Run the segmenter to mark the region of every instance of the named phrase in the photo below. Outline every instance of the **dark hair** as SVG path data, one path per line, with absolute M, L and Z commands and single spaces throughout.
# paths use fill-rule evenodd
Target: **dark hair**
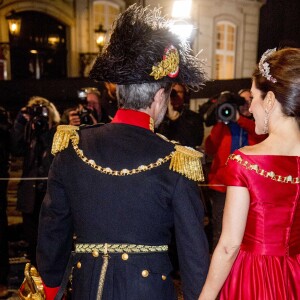
M 268 63 L 270 69 L 269 74 L 276 79 L 276 83 L 262 76 L 257 66 L 253 74 L 253 78 L 256 88 L 262 92 L 262 97 L 264 98 L 268 91 L 272 91 L 279 102 L 281 104 L 283 113 L 288 116 L 295 117 L 300 125 L 300 48 L 285 48 L 275 52 L 264 61 Z

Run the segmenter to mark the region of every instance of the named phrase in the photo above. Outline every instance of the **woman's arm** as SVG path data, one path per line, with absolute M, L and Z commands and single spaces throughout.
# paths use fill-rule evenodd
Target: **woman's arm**
M 244 187 L 228 186 L 227 190 L 222 229 L 222 233 L 217 246 L 214 252 L 206 281 L 202 291 L 198 300 L 215 300 L 226 279 L 237 256 L 241 242 L 242 242 L 246 224 L 250 199 L 248 189 Z

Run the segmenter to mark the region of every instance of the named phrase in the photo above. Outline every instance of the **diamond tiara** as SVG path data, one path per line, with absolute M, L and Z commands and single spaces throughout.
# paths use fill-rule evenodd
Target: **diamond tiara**
M 263 54 L 259 62 L 258 67 L 261 74 L 264 77 L 268 80 L 272 82 L 272 83 L 276 83 L 277 82 L 276 78 L 273 77 L 270 73 L 270 66 L 268 62 L 265 61 L 268 59 L 275 51 L 276 53 L 276 48 L 272 48 L 274 49 L 269 49 L 263 53 Z

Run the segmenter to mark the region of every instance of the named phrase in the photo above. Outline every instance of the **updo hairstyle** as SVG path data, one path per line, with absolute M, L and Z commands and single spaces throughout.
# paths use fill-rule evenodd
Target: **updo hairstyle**
M 269 73 L 277 82 L 273 82 L 262 75 L 258 67 L 257 66 L 253 74 L 253 78 L 256 88 L 262 92 L 262 97 L 264 98 L 268 91 L 272 91 L 282 107 L 282 111 L 286 116 L 295 117 L 300 127 L 300 48 L 285 48 L 275 52 L 271 55 L 265 61 L 267 64 L 265 68 L 269 66 Z

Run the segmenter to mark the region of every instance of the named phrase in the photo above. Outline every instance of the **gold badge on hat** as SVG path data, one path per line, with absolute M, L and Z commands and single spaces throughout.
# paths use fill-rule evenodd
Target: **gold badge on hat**
M 156 66 L 152 66 L 152 71 L 149 76 L 153 76 L 155 80 L 158 80 L 166 76 L 173 78 L 177 77 L 177 76 L 179 72 L 179 61 L 180 61 L 179 57 L 179 53 L 177 49 L 177 48 L 172 45 L 171 45 L 165 49 L 165 55 L 163 56 L 163 60 Z

